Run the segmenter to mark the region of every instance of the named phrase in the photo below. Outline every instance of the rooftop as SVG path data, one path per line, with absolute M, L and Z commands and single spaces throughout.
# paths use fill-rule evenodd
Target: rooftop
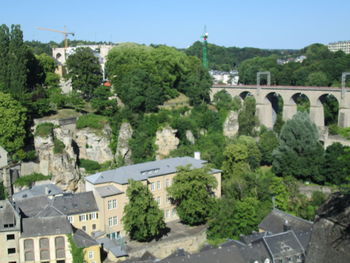
M 68 234 L 74 232 L 66 216 L 55 216 L 53 217 L 45 217 L 35 218 L 37 217 L 29 218 L 22 218 L 22 224 L 23 228 L 21 237 L 32 237 L 50 235 L 57 235 Z
M 129 179 L 132 179 L 138 181 L 147 180 L 148 178 L 160 176 L 168 174 L 176 173 L 177 167 L 189 165 L 193 168 L 202 168 L 208 161 L 200 160 L 190 157 L 177 157 L 175 158 L 171 158 L 137 164 L 122 167 L 112 170 L 101 172 L 85 177 L 87 181 L 93 184 L 100 184 L 110 182 L 114 182 L 118 184 L 127 184 Z M 219 172 L 221 170 L 212 169 L 212 173 Z
M 0 200 L 0 231 L 13 231 L 20 230 L 20 218 L 18 213 L 11 204 L 8 200 Z
M 44 196 L 46 195 L 51 196 L 61 194 L 64 192 L 54 184 L 45 184 L 43 185 L 36 185 L 29 189 L 23 190 L 14 194 L 13 195 L 12 197 L 14 201 L 16 201 L 20 200 L 37 196 Z
M 119 189 L 112 185 L 110 185 L 106 186 L 96 187 L 95 189 L 100 196 L 102 197 L 106 197 L 116 195 L 122 193 L 124 193 L 123 192 L 119 190 Z
M 91 237 L 86 233 L 83 231 L 79 229 L 75 229 L 73 237 L 73 239 L 78 248 L 84 248 L 92 246 L 99 245 L 97 241 Z

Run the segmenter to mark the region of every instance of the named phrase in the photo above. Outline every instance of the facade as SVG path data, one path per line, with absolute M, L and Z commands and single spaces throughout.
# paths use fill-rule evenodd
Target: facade
M 347 54 L 350 54 L 350 41 L 337 41 L 339 42 L 335 42 L 328 44 L 328 48 L 330 51 L 335 52 L 340 50 Z
M 7 152 L 4 148 L 0 146 L 0 168 L 4 167 L 8 165 L 8 154 Z
M 21 223 L 20 216 L 18 212 L 11 204 L 8 200 L 0 200 L 0 245 L 1 247 L 0 252 L 0 256 L 1 262 L 8 263 L 19 263 L 19 256 L 20 258 L 19 249 L 19 242 L 21 227 Z
M 172 183 L 173 179 L 176 175 L 177 167 L 189 165 L 193 168 L 202 168 L 207 162 L 189 157 L 177 157 L 156 161 L 121 167 L 113 170 L 102 172 L 89 176 L 85 177 L 86 183 L 86 190 L 94 193 L 100 212 L 102 221 L 102 231 L 106 232 L 109 238 L 114 239 L 126 235 L 121 221 L 123 215 L 124 207 L 128 202 L 126 194 L 129 179 L 139 181 L 148 186 L 150 191 L 153 195 L 158 204 L 160 209 L 164 211 L 164 216 L 165 222 L 173 221 L 178 219 L 176 212 L 175 206 L 171 204 L 166 190 Z M 214 192 L 216 198 L 221 196 L 221 170 L 212 169 L 211 173 L 216 178 L 218 185 Z

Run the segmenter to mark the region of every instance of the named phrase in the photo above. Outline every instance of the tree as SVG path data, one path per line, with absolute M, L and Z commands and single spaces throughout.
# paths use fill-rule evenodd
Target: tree
M 109 87 L 106 87 L 102 85 L 101 85 L 95 89 L 93 93 L 93 98 L 91 99 L 91 103 L 97 114 L 101 114 L 107 116 L 112 116 L 117 110 L 117 101 L 114 99 L 110 99 L 108 98 L 112 95 Z
M 159 208 L 151 193 L 148 188 L 139 181 L 129 180 L 129 185 L 126 192 L 129 202 L 124 208 L 124 215 L 122 220 L 123 222 L 124 228 L 129 234 L 131 239 L 139 241 L 149 241 L 153 239 L 161 236 L 164 232 L 166 228 L 164 220 L 164 214 Z
M 4 24 L 0 26 L 0 91 L 5 92 L 7 92 L 10 84 L 9 85 L 10 81 L 8 71 L 8 66 L 9 60 L 8 55 L 9 57 L 9 50 L 8 52 L 9 46 L 10 37 L 9 28 L 5 25 Z
M 102 82 L 102 73 L 100 65 L 98 59 L 90 48 L 77 48 L 74 54 L 70 55 L 67 60 L 68 73 L 68 77 L 72 79 L 72 86 L 74 90 L 81 92 L 83 96 L 86 100 L 90 100 L 92 98 L 93 92 Z
M 262 156 L 261 160 L 261 164 L 264 165 L 271 165 L 273 160 L 272 155 L 273 150 L 279 145 L 279 142 L 275 132 L 271 131 L 265 131 L 260 137 L 258 144 L 258 146 Z
M 186 167 L 179 167 L 176 176 L 174 177 L 173 184 L 169 187 L 167 189 L 172 201 L 176 206 L 177 213 L 184 224 L 197 225 L 205 223 L 214 204 L 214 198 L 213 189 L 217 187 L 217 182 L 214 176 L 210 174 L 210 168 L 207 166 L 197 169 L 192 169 L 188 166 Z
M 321 166 L 323 162 L 323 148 L 319 141 L 318 131 L 315 125 L 311 121 L 307 113 L 305 112 L 298 112 L 292 119 L 287 121 L 282 128 L 279 139 L 280 144 L 273 152 L 273 171 L 278 175 L 286 176 L 290 175 L 303 180 L 310 180 L 316 182 L 322 182 L 323 180 L 321 173 Z
M 26 133 L 24 126 L 25 126 L 26 116 L 26 110 L 19 102 L 15 100 L 8 94 L 0 92 L 0 145 L 6 149 L 10 154 L 14 154 L 24 146 L 24 140 Z
M 215 209 L 209 222 L 207 233 L 209 239 L 227 238 L 234 239 L 238 239 L 241 234 L 246 235 L 257 229 L 259 221 L 258 212 L 259 201 L 253 198 L 248 197 L 240 201 L 224 198 L 220 199 L 217 203 Z
M 323 72 L 317 71 L 319 72 L 314 72 L 309 74 L 306 81 L 306 85 L 313 86 L 327 86 L 331 83 L 330 82 L 326 74 Z
M 254 133 L 254 127 L 255 127 L 257 123 L 257 119 L 255 115 L 256 105 L 255 99 L 251 96 L 247 96 L 245 100 L 244 101 L 244 105 L 238 116 L 239 129 L 238 134 L 241 135 L 245 135 L 252 136 Z

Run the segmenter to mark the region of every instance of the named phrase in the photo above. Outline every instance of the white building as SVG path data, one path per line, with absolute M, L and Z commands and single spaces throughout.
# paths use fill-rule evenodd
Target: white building
M 328 48 L 330 51 L 335 52 L 340 50 L 347 54 L 350 54 L 350 41 L 337 41 L 339 42 L 335 42 L 328 44 Z
M 239 78 L 238 71 L 233 71 L 227 72 L 215 70 L 210 70 L 209 73 L 212 76 L 214 84 L 223 84 L 238 85 Z

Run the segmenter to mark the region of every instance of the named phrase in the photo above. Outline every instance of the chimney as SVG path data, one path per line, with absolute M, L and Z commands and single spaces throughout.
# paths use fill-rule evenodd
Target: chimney
M 288 221 L 289 220 L 285 220 L 283 226 L 283 231 L 285 232 L 291 230 L 291 227 Z
M 194 152 L 194 158 L 198 160 L 202 159 L 201 158 L 201 156 L 200 152 Z

